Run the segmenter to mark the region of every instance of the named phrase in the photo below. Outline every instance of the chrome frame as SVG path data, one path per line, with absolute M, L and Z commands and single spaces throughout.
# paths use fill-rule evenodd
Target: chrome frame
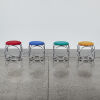
M 59 48 L 60 47 L 65 47 L 66 51 L 66 56 L 62 56 L 64 57 L 67 57 L 67 60 L 69 60 L 70 52 L 70 46 L 68 45 L 54 45 L 53 43 L 53 60 L 57 58 L 55 54 L 55 49 Z
M 83 46 L 77 45 L 77 51 L 78 61 L 84 60 L 87 61 L 94 61 L 95 57 L 95 46 L 94 45 L 92 46 Z M 85 48 L 87 47 L 90 47 L 90 55 L 88 54 L 87 56 L 83 56 L 81 55 L 81 51 Z M 88 59 L 85 59 L 86 58 Z
M 29 56 L 29 61 L 31 61 L 36 59 L 33 59 L 33 56 L 31 56 L 31 52 L 33 52 L 31 51 L 32 50 L 32 47 L 34 48 L 34 47 L 40 47 L 43 53 L 43 56 L 42 57 L 43 59 L 41 59 L 41 60 L 44 60 L 45 59 L 45 44 L 44 45 L 31 45 L 29 44 L 29 47 L 28 48 L 29 48 L 29 51 L 28 52 L 29 55 L 28 56 Z M 40 60 L 40 59 L 39 60 Z
M 22 57 L 22 44 L 18 45 L 7 45 L 6 43 L 5 47 L 4 56 L 5 54 L 5 59 L 8 61 L 12 60 L 13 61 L 14 60 L 15 61 L 13 58 L 16 58 L 16 60 L 18 59 L 20 61 Z M 8 53 L 9 47 L 11 47 L 12 46 L 17 48 L 19 52 L 18 56 L 10 56 Z M 9 57 L 6 56 L 9 55 Z

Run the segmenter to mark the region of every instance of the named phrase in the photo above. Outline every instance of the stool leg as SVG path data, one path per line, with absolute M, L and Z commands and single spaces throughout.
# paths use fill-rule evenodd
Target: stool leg
M 68 55 L 68 59 L 69 61 L 70 51 L 70 47 L 69 44 L 67 49 Z
M 95 46 L 92 46 L 91 49 L 91 53 L 94 61 L 95 57 Z
M 7 61 L 7 55 L 8 49 L 8 45 L 5 45 L 5 51 L 4 52 L 5 58 Z
M 29 61 L 31 59 L 30 54 L 31 56 L 31 45 L 29 45 L 29 52 L 28 50 L 29 56 Z
M 93 46 L 94 48 L 94 60 L 95 58 L 95 46 Z
M 19 53 L 20 51 L 19 56 L 19 60 L 21 60 L 22 54 L 22 44 L 20 44 L 20 48 Z
M 91 55 L 91 60 L 94 60 L 94 56 L 93 58 L 94 54 L 93 56 L 94 49 L 93 51 L 93 46 L 89 47 L 91 48 L 90 53 L 91 51 L 90 57 Z
M 55 46 L 53 44 L 53 60 L 55 56 Z
M 80 60 L 80 47 L 81 46 L 77 45 L 77 50 L 78 60 Z
M 45 58 L 45 44 L 43 50 L 44 48 L 44 60 Z
M 67 45 L 64 46 L 66 50 L 66 56 L 63 57 L 66 57 L 69 61 L 69 46 Z

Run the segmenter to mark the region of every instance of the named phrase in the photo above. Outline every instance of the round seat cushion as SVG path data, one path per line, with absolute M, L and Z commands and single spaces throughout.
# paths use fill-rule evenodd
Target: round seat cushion
M 40 45 L 44 45 L 45 43 L 41 41 L 32 41 L 28 43 L 30 44 L 28 45 L 36 45 L 36 46 Z
M 69 43 L 65 41 L 56 41 L 55 40 L 54 45 L 58 45 L 62 46 L 65 45 L 69 45 Z
M 83 46 L 93 46 L 95 44 L 93 42 L 87 41 L 82 41 L 78 43 L 78 45 Z
M 22 43 L 19 41 L 13 40 L 12 41 L 8 41 L 7 40 L 6 45 L 20 45 Z

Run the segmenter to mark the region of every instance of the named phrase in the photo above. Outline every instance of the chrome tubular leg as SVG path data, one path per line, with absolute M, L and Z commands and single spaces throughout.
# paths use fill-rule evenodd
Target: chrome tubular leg
M 68 59 L 69 61 L 70 51 L 70 47 L 69 44 L 67 49 L 68 51 Z
M 68 61 L 69 59 L 69 45 L 67 45 L 65 46 L 66 52 L 66 57 Z
M 77 45 L 77 50 L 78 60 L 80 60 L 80 47 L 81 46 Z
M 95 46 L 93 46 L 94 48 L 94 60 L 95 58 Z
M 21 54 L 23 52 L 22 43 L 21 45 Z
M 90 59 L 93 60 L 94 60 L 94 50 L 93 46 L 90 46 Z
M 55 56 L 55 46 L 53 44 L 53 60 Z
M 20 51 L 19 56 L 19 60 L 21 60 L 22 54 L 22 44 L 20 44 L 20 46 L 19 53 Z
M 31 48 L 32 50 L 31 46 L 33 45 L 29 45 L 29 53 L 28 51 L 29 55 L 29 60 L 30 62 L 32 57 L 31 56 Z
M 79 48 L 77 44 L 77 51 L 78 61 L 79 59 Z
M 94 60 L 94 53 L 93 46 L 91 46 L 91 59 Z
M 66 58 L 68 55 L 68 46 L 65 46 L 66 52 Z
M 22 45 L 20 45 L 20 59 L 22 55 Z
M 4 50 L 5 59 L 7 59 L 7 57 L 8 47 L 9 46 L 5 45 L 5 52 Z
M 92 51 L 93 61 L 95 58 L 95 46 L 92 46 Z
M 29 48 L 28 46 L 29 49 L 28 54 L 30 55 L 28 55 L 30 59 L 31 48 L 29 44 Z
M 44 45 L 44 60 L 45 58 L 45 43 Z

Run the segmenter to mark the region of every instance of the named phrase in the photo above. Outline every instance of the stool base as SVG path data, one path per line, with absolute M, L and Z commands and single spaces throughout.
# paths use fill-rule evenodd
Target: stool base
M 94 61 L 94 58 L 93 58 L 86 56 L 84 57 L 79 57 L 78 60 L 79 61 L 91 62 Z
M 6 45 L 5 48 L 5 53 L 4 51 L 6 61 L 21 61 L 22 60 L 21 55 L 22 57 L 22 45 L 20 44 L 21 45 Z M 8 53 L 9 49 L 10 46 L 16 47 L 19 53 L 18 56 L 9 55 Z
M 56 60 L 61 61 L 61 60 L 65 61 L 69 61 L 70 49 L 69 45 L 62 45 L 64 46 L 60 45 L 62 46 L 58 45 L 59 46 L 53 45 L 53 60 Z M 56 53 L 55 50 L 56 49 L 60 47 L 64 47 L 66 51 L 66 56 L 58 56 L 54 53 Z
M 88 61 L 86 62 L 90 61 L 94 61 L 95 57 L 95 49 L 94 45 L 92 46 L 82 46 L 78 45 L 77 48 L 78 60 L 79 61 Z M 81 52 L 84 50 L 82 49 L 87 47 L 91 48 L 90 49 L 90 54 L 87 54 L 87 56 L 82 56 Z
M 62 56 L 58 56 L 52 59 L 55 61 L 60 61 L 58 62 L 63 61 L 68 61 L 70 60 L 66 57 Z
M 7 57 L 6 60 L 7 61 L 21 61 L 23 59 L 16 56 L 9 56 L 11 57 Z
M 41 61 L 45 60 L 45 45 L 36 45 L 38 46 L 34 45 L 29 45 L 29 61 Z M 33 50 L 31 49 L 35 47 L 40 47 L 42 52 L 43 52 L 43 56 L 42 57 L 38 56 L 31 56 L 32 51 Z
M 29 61 L 44 61 L 44 57 L 36 56 L 29 58 Z

